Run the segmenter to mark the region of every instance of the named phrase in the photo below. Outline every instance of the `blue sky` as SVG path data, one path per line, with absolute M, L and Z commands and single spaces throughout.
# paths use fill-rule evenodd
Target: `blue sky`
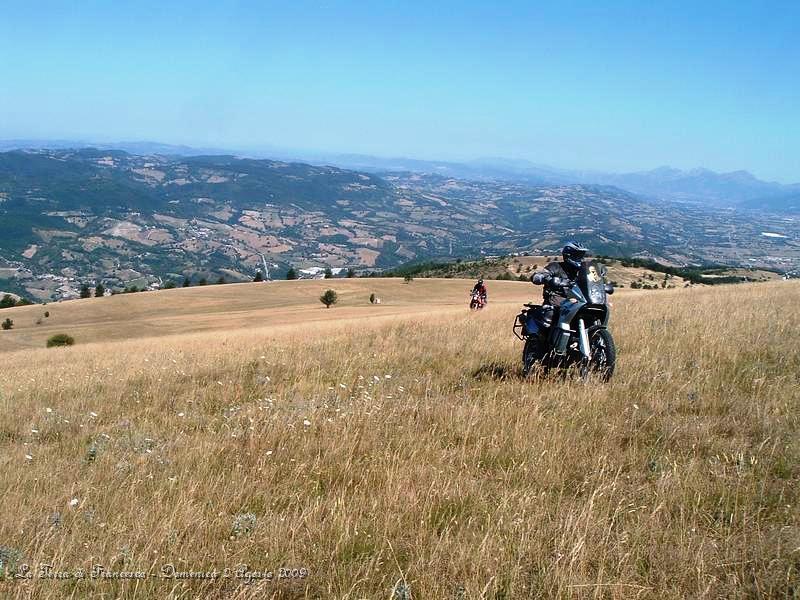
M 445 159 L 503 156 L 562 167 L 622 171 L 645 169 L 667 164 L 683 168 L 701 166 L 718 170 L 749 169 L 762 178 L 800 182 L 800 3 L 796 2 L 419 2 L 303 2 L 130 2 L 4 1 L 0 15 L 0 138 L 74 138 L 103 140 L 144 140 L 239 148 L 273 147 Z

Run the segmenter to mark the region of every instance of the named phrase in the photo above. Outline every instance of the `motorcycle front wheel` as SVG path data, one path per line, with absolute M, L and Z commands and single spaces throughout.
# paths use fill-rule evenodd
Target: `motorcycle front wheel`
M 614 372 L 616 364 L 616 349 L 612 334 L 606 329 L 598 329 L 592 333 L 590 340 L 591 358 L 588 362 L 584 362 L 581 366 L 581 375 L 584 379 L 588 378 L 590 374 L 597 374 L 605 382 L 610 380 Z

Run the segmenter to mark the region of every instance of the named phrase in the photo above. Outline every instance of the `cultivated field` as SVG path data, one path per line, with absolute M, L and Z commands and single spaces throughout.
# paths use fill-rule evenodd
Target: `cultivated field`
M 796 597 L 800 588 L 800 430 L 800 285 L 794 282 L 626 293 L 614 297 L 613 330 L 619 342 L 619 368 L 611 385 L 584 384 L 571 380 L 522 381 L 519 374 L 520 344 L 509 331 L 519 302 L 537 291 L 524 283 L 490 284 L 496 299 L 483 313 L 468 313 L 465 281 L 380 281 L 381 306 L 362 305 L 376 281 L 342 282 L 343 305 L 328 310 L 313 304 L 329 282 L 302 282 L 257 288 L 271 304 L 255 309 L 240 286 L 219 286 L 49 305 L 55 325 L 33 323 L 42 306 L 6 310 L 20 328 L 0 333 L 2 347 L 39 346 L 4 353 L 0 397 L 0 560 L 7 575 L 31 564 L 33 578 L 0 582 L 0 596 L 12 598 L 526 598 L 530 597 L 641 598 Z M 63 330 L 76 336 L 79 345 L 65 349 L 41 349 L 45 334 Z M 64 573 L 84 568 L 86 579 L 45 580 L 38 576 L 43 562 Z M 93 564 L 111 572 L 143 572 L 144 579 L 90 578 Z M 217 571 L 217 579 L 169 579 L 170 565 L 177 571 Z M 240 565 L 274 573 L 275 580 L 236 577 Z

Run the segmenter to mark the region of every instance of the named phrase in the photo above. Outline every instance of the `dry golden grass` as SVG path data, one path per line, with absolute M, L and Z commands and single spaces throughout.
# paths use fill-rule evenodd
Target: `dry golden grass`
M 460 309 L 467 304 L 473 282 L 449 279 L 419 279 L 407 285 L 399 279 L 365 278 L 215 285 L 69 301 L 2 310 L 2 317 L 14 320 L 14 329 L 0 333 L 0 352 L 45 346 L 46 339 L 56 333 L 69 332 L 79 344 L 209 331 L 227 331 L 253 327 L 304 324 L 314 321 L 381 318 L 427 312 L 447 306 Z M 520 302 L 538 292 L 526 283 L 499 281 L 488 283 L 492 302 Z M 329 288 L 336 290 L 340 298 L 335 310 L 326 310 L 319 300 L 320 293 Z M 369 298 L 372 292 L 381 299 L 381 305 L 370 305 Z M 49 310 L 50 317 L 42 317 Z
M 5 353 L 0 391 L 0 552 L 35 567 L 46 562 L 63 571 L 103 564 L 107 570 L 148 572 L 146 580 L 88 579 L 0 581 L 0 596 L 14 598 L 459 598 L 596 597 L 607 598 L 796 597 L 800 588 L 800 521 L 798 517 L 800 361 L 799 285 L 786 283 L 627 294 L 616 298 L 612 327 L 618 340 L 620 365 L 611 385 L 584 385 L 572 380 L 521 381 L 519 374 L 520 343 L 509 332 L 516 306 L 500 301 L 478 315 L 445 304 L 430 314 L 313 322 L 301 326 L 252 328 Z M 306 579 L 248 583 L 235 577 L 192 581 L 157 578 L 167 562 L 181 570 L 204 571 L 249 565 L 251 569 L 308 568 Z

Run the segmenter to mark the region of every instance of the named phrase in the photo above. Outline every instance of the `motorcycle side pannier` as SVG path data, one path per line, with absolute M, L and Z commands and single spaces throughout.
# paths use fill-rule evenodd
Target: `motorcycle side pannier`
M 554 310 L 552 306 L 548 305 L 541 306 L 538 306 L 532 310 L 532 317 L 537 321 L 541 328 L 549 328 L 552 324 Z
M 552 325 L 553 311 L 552 307 L 546 305 L 544 306 L 537 306 L 530 309 L 525 316 L 524 321 L 526 333 L 529 335 L 537 335 L 540 331 L 548 329 Z

